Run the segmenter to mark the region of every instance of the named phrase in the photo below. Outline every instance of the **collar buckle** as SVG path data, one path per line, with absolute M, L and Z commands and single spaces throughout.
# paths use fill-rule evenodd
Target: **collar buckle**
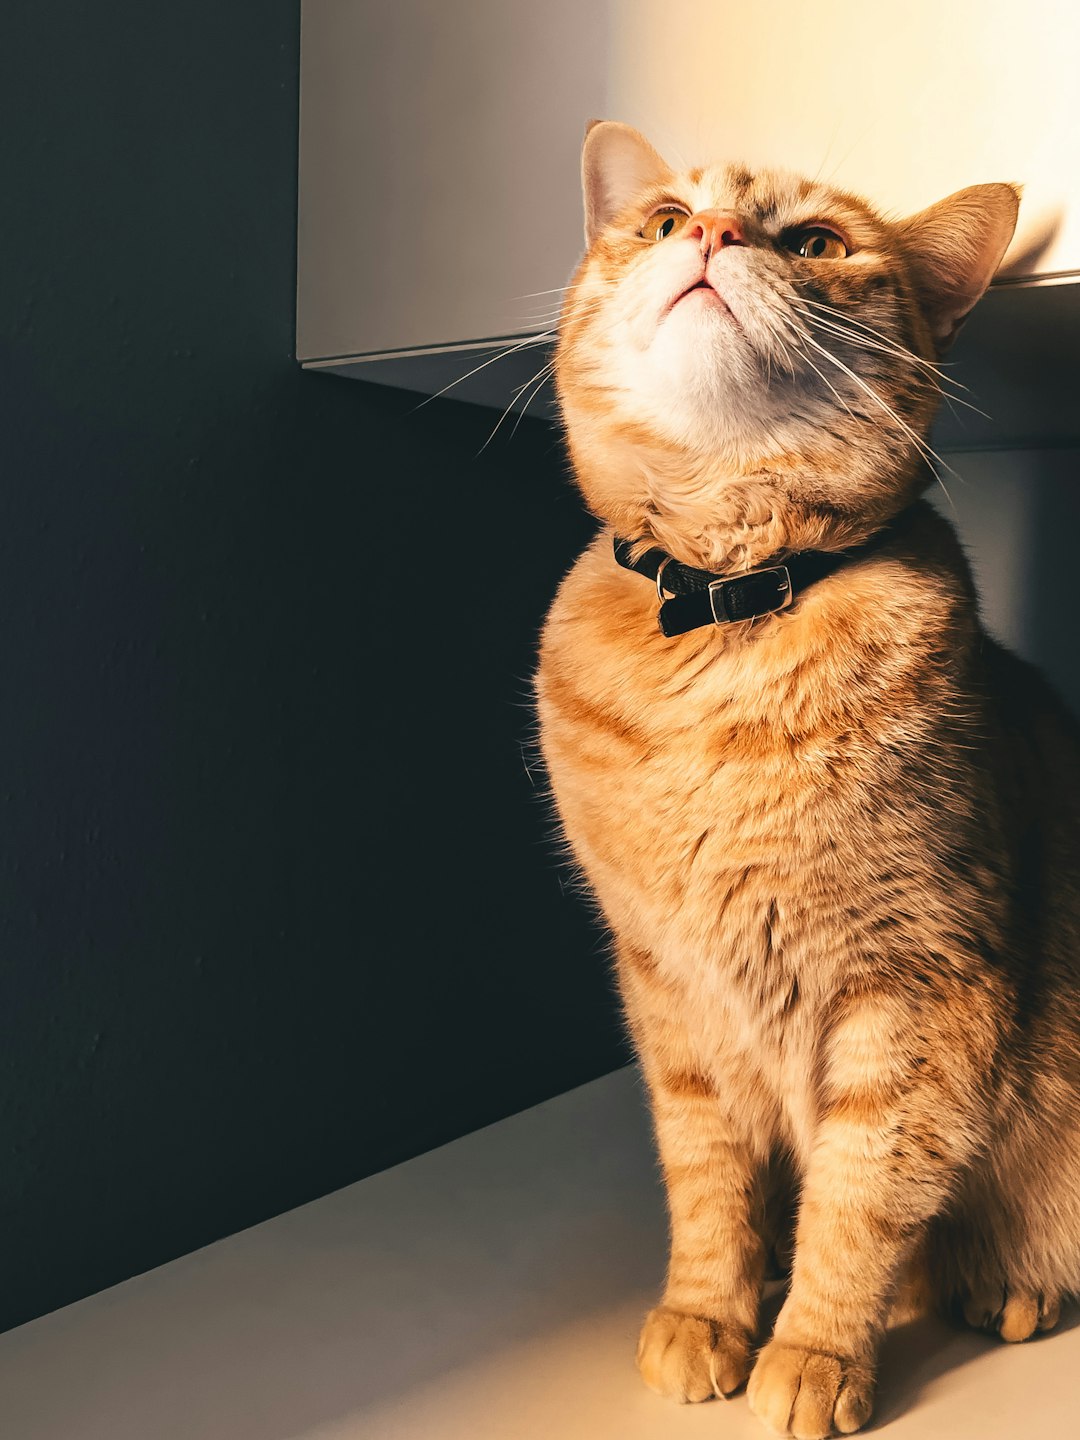
M 716 579 L 708 584 L 708 593 L 714 621 L 717 625 L 755 618 L 787 609 L 793 602 L 793 591 L 790 573 L 784 564 L 747 572 L 741 575 Z

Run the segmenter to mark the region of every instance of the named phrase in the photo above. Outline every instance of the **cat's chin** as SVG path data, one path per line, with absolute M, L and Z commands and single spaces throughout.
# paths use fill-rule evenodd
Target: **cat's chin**
M 692 457 L 723 456 L 734 462 L 737 456 L 761 452 L 762 438 L 769 429 L 769 417 L 763 410 L 759 393 L 740 384 L 725 366 L 690 363 L 655 377 L 655 383 L 638 390 L 632 413 L 634 420 L 644 420 L 658 437 Z
M 758 365 L 747 341 L 722 298 L 713 290 L 691 290 L 661 319 L 648 345 L 641 349 L 627 348 L 613 356 L 614 389 L 626 418 L 642 419 L 674 443 L 728 448 L 734 437 L 745 429 L 753 412 L 755 430 L 760 425 L 763 396 Z

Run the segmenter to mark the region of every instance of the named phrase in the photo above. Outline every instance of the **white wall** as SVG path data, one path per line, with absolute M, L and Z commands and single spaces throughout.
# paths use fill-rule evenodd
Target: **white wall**
M 1080 69 L 1080 6 L 1061 0 L 910 0 L 901 7 L 833 0 L 759 0 L 742 6 L 699 0 L 302 0 L 298 356 L 310 360 L 464 342 L 535 329 L 554 297 L 532 294 L 564 284 L 582 250 L 578 159 L 585 122 L 594 117 L 622 119 L 643 128 L 675 164 L 738 161 L 790 168 L 856 190 L 897 215 L 913 211 L 962 186 L 986 180 L 1021 181 L 1026 190 L 1013 258 L 1017 275 L 1080 272 L 1080 127 L 1075 122 L 1075 78 Z

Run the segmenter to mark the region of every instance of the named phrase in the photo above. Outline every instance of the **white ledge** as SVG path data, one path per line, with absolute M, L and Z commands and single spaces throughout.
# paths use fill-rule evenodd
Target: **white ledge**
M 676 1440 L 681 1437 L 765 1440 L 766 1432 L 749 1413 L 745 1398 L 679 1408 L 647 1392 L 634 1370 L 633 1353 L 640 1317 L 655 1298 L 664 1267 L 665 1219 L 637 1071 L 623 1070 L 0 1337 L 0 1405 L 4 1434 L 23 1440 L 478 1440 Z M 1076 1432 L 1075 1364 L 1080 1364 L 1080 1327 L 1068 1311 L 1062 1332 L 1016 1347 L 926 1321 L 896 1331 L 886 1341 L 875 1421 L 897 1440 L 1054 1440 Z

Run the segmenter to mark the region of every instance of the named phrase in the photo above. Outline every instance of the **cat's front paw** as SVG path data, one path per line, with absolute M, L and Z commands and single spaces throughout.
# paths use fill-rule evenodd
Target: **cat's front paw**
M 715 1319 L 686 1314 L 664 1307 L 657 1307 L 646 1317 L 638 1344 L 637 1364 L 645 1383 L 657 1393 L 682 1404 L 729 1396 L 745 1381 L 750 1368 L 750 1336 L 740 1328 Z
M 859 1429 L 869 1418 L 873 1407 L 874 1377 L 870 1367 L 832 1354 L 771 1342 L 761 1351 L 750 1378 L 747 1393 L 751 1411 L 777 1434 L 794 1436 L 798 1440 L 822 1440 L 836 1432 L 847 1435 Z

